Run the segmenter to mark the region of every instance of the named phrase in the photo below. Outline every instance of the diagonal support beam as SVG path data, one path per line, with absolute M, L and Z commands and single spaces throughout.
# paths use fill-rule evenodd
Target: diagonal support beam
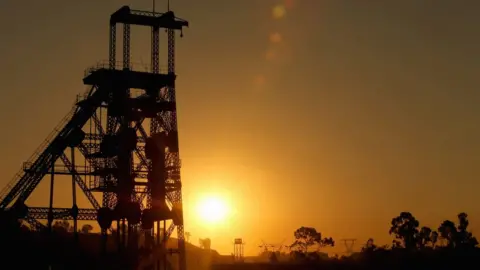
M 168 241 L 168 240 L 173 232 L 176 226 L 173 222 L 172 222 L 166 232 L 164 239 L 165 242 Z
M 91 119 L 92 119 L 99 134 L 103 136 L 105 133 L 105 132 L 102 125 L 100 120 L 97 116 L 97 115 L 96 111 L 92 116 Z
M 135 169 L 137 170 L 141 170 L 143 166 L 148 167 L 148 161 L 140 147 L 136 147 L 135 152 L 135 153 L 140 160 L 140 162 Z M 142 140 L 145 141 L 147 140 L 148 136 L 148 135 L 143 126 L 142 125 L 144 119 L 140 119 L 142 120 L 136 122 L 136 130 L 140 132 Z
M 48 219 L 48 214 L 50 210 L 48 207 L 28 207 L 28 217 L 38 220 L 41 219 Z M 72 208 L 53 208 L 52 211 L 54 219 L 61 220 L 73 220 L 72 212 Z M 92 221 L 96 220 L 97 216 L 97 209 L 79 208 L 78 211 L 77 220 L 87 220 Z
M 65 154 L 64 152 L 60 157 L 63 162 L 70 172 L 75 178 L 75 181 L 77 184 L 81 189 L 91 204 L 96 210 L 100 209 L 100 205 L 92 193 L 88 188 L 83 180 L 78 174 L 73 166 L 73 165 Z
M 31 225 L 36 231 L 44 231 L 47 227 L 38 221 L 34 218 L 29 215 L 26 216 L 25 221 Z

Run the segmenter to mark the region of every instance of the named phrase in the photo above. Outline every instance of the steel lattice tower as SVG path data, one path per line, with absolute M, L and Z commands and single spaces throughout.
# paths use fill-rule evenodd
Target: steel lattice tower
M 351 255 L 353 254 L 354 250 L 354 246 L 357 239 L 351 238 L 347 238 L 345 239 L 341 239 L 340 241 L 344 242 L 345 248 L 346 248 L 346 252 L 345 253 L 350 256 Z
M 165 254 L 177 253 L 179 260 L 178 269 L 185 270 L 186 266 L 179 149 L 176 110 L 175 81 L 175 32 L 189 26 L 188 22 L 176 17 L 172 11 L 164 13 L 134 10 L 125 5 L 110 16 L 109 61 L 88 69 L 82 81 L 90 88 L 86 93 L 78 97 L 72 109 L 59 125 L 3 190 L 0 194 L 0 207 L 3 218 L 24 219 L 36 230 L 51 229 L 54 219 L 72 219 L 76 233 L 78 220 L 97 220 L 102 230 L 104 249 L 109 229 L 115 221 L 117 225 L 116 237 L 120 250 L 128 250 L 130 255 L 138 249 L 138 237 L 145 237 L 146 248 Z M 151 71 L 138 71 L 130 62 L 130 33 L 132 25 L 151 27 Z M 72 180 L 72 208 L 53 208 L 53 188 L 56 175 L 70 175 Z M 30 207 L 24 203 L 42 180 L 50 175 L 50 207 Z M 160 29 L 166 29 L 168 42 L 167 69 L 163 73 L 160 69 Z M 119 64 L 116 58 L 117 24 L 123 24 L 123 59 Z M 76 185 L 82 190 L 93 208 L 78 208 L 76 200 Z M 179 248 L 167 250 L 165 244 L 176 228 Z M 92 192 L 102 192 L 102 203 L 97 201 Z M 47 219 L 47 226 L 40 224 L 39 219 Z M 157 260 L 157 270 L 161 266 Z M 79 163 L 78 155 L 82 157 Z

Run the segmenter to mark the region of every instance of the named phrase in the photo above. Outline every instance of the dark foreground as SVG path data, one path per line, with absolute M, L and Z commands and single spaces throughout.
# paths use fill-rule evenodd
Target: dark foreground
M 354 270 L 358 269 L 385 270 L 413 270 L 417 269 L 421 270 L 454 269 L 480 269 L 480 250 L 477 248 L 469 250 L 453 250 L 446 248 L 440 248 L 435 250 L 431 249 L 430 250 L 409 252 L 405 250 L 385 250 L 359 254 L 353 258 L 326 259 L 315 261 L 310 261 L 294 262 L 294 261 L 274 263 L 248 263 L 226 264 L 216 264 L 212 265 L 212 270 L 312 270 L 316 269 L 329 270 Z
M 74 239 L 73 234 L 66 235 L 55 234 L 49 235 L 42 233 L 28 232 L 24 232 L 20 234 L 2 235 L 1 244 L 2 251 L 0 255 L 2 265 L 7 266 L 5 269 L 70 269 L 74 270 L 113 269 L 126 269 L 135 262 L 132 257 L 111 253 L 105 256 L 101 256 L 97 249 L 99 238 L 94 235 L 81 235 L 78 240 Z
M 400 248 L 389 249 L 381 248 L 366 250 L 352 257 L 336 258 L 305 257 L 297 256 L 290 257 L 287 253 L 283 261 L 274 263 L 232 263 L 230 256 L 220 256 L 216 253 L 187 245 L 187 267 L 191 270 L 258 270 L 268 270 L 321 269 L 330 270 L 380 269 L 384 270 L 439 269 L 480 269 L 480 249 L 473 246 L 438 247 L 434 248 L 427 247 L 411 250 Z M 1 269 L 47 269 L 54 270 L 67 269 L 71 270 L 120 269 L 124 270 L 135 269 L 138 264 L 138 258 L 143 255 L 132 251 L 117 252 L 113 241 L 108 242 L 110 253 L 103 256 L 100 250 L 100 238 L 98 234 L 78 234 L 78 239 L 71 233 L 41 233 L 20 228 L 4 227 L 0 231 L 0 249 Z
M 152 269 L 145 267 L 160 257 L 161 252 L 148 252 L 140 248 L 137 252 L 130 250 L 119 252 L 114 238 L 110 237 L 107 242 L 107 254 L 102 253 L 100 235 L 95 233 L 79 233 L 76 238 L 73 233 L 61 232 L 41 232 L 31 231 L 24 227 L 20 228 L 4 227 L 0 232 L 0 256 L 1 264 L 0 269 L 61 270 L 65 269 L 72 270 L 107 270 Z M 190 269 L 207 270 L 210 266 L 211 257 L 219 256 L 217 252 L 204 250 L 187 243 L 187 265 Z M 175 238 L 167 243 L 167 248 L 173 248 L 176 243 Z M 171 255 L 169 260 L 178 260 L 177 255 Z M 176 263 L 171 263 L 168 269 L 173 270 Z

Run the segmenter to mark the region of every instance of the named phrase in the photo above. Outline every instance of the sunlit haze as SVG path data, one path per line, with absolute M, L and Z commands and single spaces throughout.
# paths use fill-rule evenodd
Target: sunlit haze
M 210 225 L 214 225 L 221 222 L 224 222 L 226 218 L 228 218 L 229 211 L 229 207 L 227 201 L 219 197 L 214 195 L 210 195 L 203 198 L 199 201 L 197 207 L 198 215 L 200 219 L 200 222 L 204 222 Z
M 262 239 L 270 243 L 292 243 L 294 230 L 302 226 L 311 226 L 334 239 L 355 238 L 362 244 L 371 236 L 380 244 L 392 243 L 388 230 L 391 219 L 402 211 L 410 211 L 425 225 L 436 229 L 442 220 L 455 217 L 460 211 L 468 212 L 474 234 L 480 232 L 480 153 L 480 93 L 479 88 L 480 0 L 448 0 L 426 1 L 413 0 L 369 1 L 343 0 L 171 0 L 171 6 L 177 16 L 190 20 L 190 26 L 177 41 L 176 55 L 178 118 L 185 218 L 185 230 L 191 234 L 192 243 L 197 244 L 199 238 L 210 238 L 212 248 L 223 254 L 233 253 L 233 238 L 244 238 L 246 255 L 258 254 Z M 108 22 L 110 14 L 123 5 L 150 10 L 151 0 L 66 1 L 56 0 L 0 0 L 0 31 L 3 35 L 0 45 L 0 78 L 3 94 L 0 100 L 0 119 L 3 129 L 0 140 L 3 158 L 0 164 L 0 186 L 5 186 L 73 105 L 76 95 L 85 90 L 82 81 L 84 69 L 108 58 Z M 132 27 L 132 62 L 148 64 L 150 59 L 150 30 Z M 55 192 L 55 206 L 71 207 L 71 177 L 64 182 L 59 180 Z M 44 181 L 28 201 L 29 205 L 48 205 L 48 181 Z M 79 195 L 80 207 L 90 207 L 83 195 Z M 165 1 L 157 0 L 157 9 L 165 9 Z M 340 244 L 326 251 L 341 251 L 345 248 Z M 167 49 L 162 44 L 162 62 Z

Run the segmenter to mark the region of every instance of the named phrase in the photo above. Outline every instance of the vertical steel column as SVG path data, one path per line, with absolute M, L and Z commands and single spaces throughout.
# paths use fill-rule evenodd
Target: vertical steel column
M 116 67 L 116 32 L 117 24 L 111 21 L 109 32 L 109 69 L 113 71 Z M 107 191 L 108 189 L 102 194 L 102 207 L 110 208 L 110 209 L 114 207 L 114 196 L 112 192 Z M 109 115 L 107 110 L 107 127 L 106 134 L 110 135 L 114 134 L 116 126 L 116 117 Z M 102 240 L 102 251 L 106 253 L 107 245 L 107 230 L 102 228 L 101 232 Z M 103 183 L 100 185 L 106 187 L 111 184 L 113 180 L 111 175 L 103 175 Z M 108 100 L 108 104 L 112 103 L 113 97 L 113 90 L 111 85 L 107 86 L 103 85 L 99 87 L 109 87 Z M 104 161 L 105 167 L 109 168 L 113 167 L 113 161 L 109 158 L 105 158 Z M 117 240 L 119 236 L 117 233 Z M 118 221 L 117 224 L 118 227 Z
M 52 159 L 51 162 L 51 175 L 49 201 L 48 223 L 48 228 L 51 233 L 52 230 L 53 220 L 54 218 L 53 214 L 53 210 L 54 190 L 54 186 L 55 170 L 54 166 L 55 162 L 55 159 Z
M 77 220 L 78 214 L 78 207 L 76 203 L 76 176 L 78 176 L 74 173 L 72 173 L 72 207 L 73 227 L 75 240 L 78 240 L 78 224 Z M 71 146 L 71 160 L 72 172 L 76 172 L 75 155 L 75 148 Z
M 116 27 L 117 27 L 116 23 L 110 23 L 109 54 L 109 68 L 112 70 L 116 68 Z M 112 208 L 114 207 L 114 195 L 110 192 L 104 192 L 102 198 L 102 206 Z M 107 114 L 107 129 L 106 134 L 110 135 L 114 134 L 116 126 L 116 118 Z M 103 186 L 110 184 L 112 180 L 110 175 L 105 175 L 103 180 L 104 180 Z M 105 87 L 110 87 L 109 91 L 109 103 L 113 100 L 113 91 L 112 86 L 102 86 Z M 111 159 L 105 158 L 104 162 L 109 169 L 113 166 Z
M 111 69 L 115 69 L 116 61 L 116 23 L 112 23 L 110 24 L 109 47 L 109 68 Z
M 151 27 L 151 71 L 154 75 L 159 73 L 159 27 Z M 160 132 L 160 123 L 156 117 L 153 117 L 150 122 L 150 136 Z M 158 245 L 160 242 L 160 228 L 158 220 L 157 222 L 154 222 L 154 229 L 153 227 L 149 235 L 149 236 L 153 236 L 155 231 L 155 224 L 157 229 L 156 242 Z M 151 191 L 147 195 L 147 208 L 152 208 L 152 200 Z M 150 89 L 151 93 L 156 100 L 158 100 L 159 89 Z M 156 16 L 155 10 L 153 11 L 155 16 Z
M 160 44 L 159 37 L 159 28 L 157 27 L 152 27 L 151 53 L 151 65 L 152 73 L 157 74 L 159 73 L 159 42 Z M 158 119 L 159 118 L 152 118 L 150 125 L 150 135 L 161 132 L 160 131 L 160 123 Z M 161 89 L 152 89 L 152 91 L 155 95 L 156 98 L 158 98 L 159 90 Z
M 129 69 L 130 67 L 130 28 L 131 30 L 130 24 L 124 24 L 123 27 L 123 68 L 125 69 Z
M 184 237 L 183 211 L 182 196 L 181 190 L 174 192 L 173 197 L 174 210 L 177 216 L 177 233 L 178 241 L 179 263 L 179 270 L 186 270 L 185 238 Z M 175 75 L 175 33 L 174 29 L 168 29 L 168 72 Z M 176 146 L 170 147 L 169 160 L 175 169 L 174 170 L 174 175 L 178 175 L 178 179 L 175 180 L 180 182 L 180 163 L 179 148 L 177 144 Z M 177 113 L 176 110 L 171 113 L 169 127 L 170 136 L 177 136 L 173 141 L 178 144 Z M 175 83 L 169 87 L 168 92 L 170 102 L 176 102 Z
M 122 201 L 126 202 L 126 200 L 131 201 L 134 190 L 126 190 L 127 187 L 134 189 L 134 185 L 130 185 L 133 179 L 131 178 L 132 172 L 131 166 L 133 157 L 130 151 L 127 153 L 121 153 L 118 157 L 118 161 L 120 168 L 118 168 L 120 173 L 118 181 L 119 185 L 119 190 L 122 194 L 117 194 L 118 201 Z M 130 34 L 131 26 L 127 23 L 123 23 L 123 70 L 131 70 L 130 59 Z M 133 227 L 129 222 L 128 226 L 122 226 L 122 230 L 124 246 L 127 244 L 127 230 L 128 232 L 128 245 L 132 247 L 134 246 Z M 120 133 L 130 127 L 130 122 L 125 113 L 121 122 Z M 122 91 L 122 101 L 126 101 L 129 97 L 129 89 L 121 85 L 121 89 L 117 89 Z M 122 223 L 125 224 L 125 219 Z

